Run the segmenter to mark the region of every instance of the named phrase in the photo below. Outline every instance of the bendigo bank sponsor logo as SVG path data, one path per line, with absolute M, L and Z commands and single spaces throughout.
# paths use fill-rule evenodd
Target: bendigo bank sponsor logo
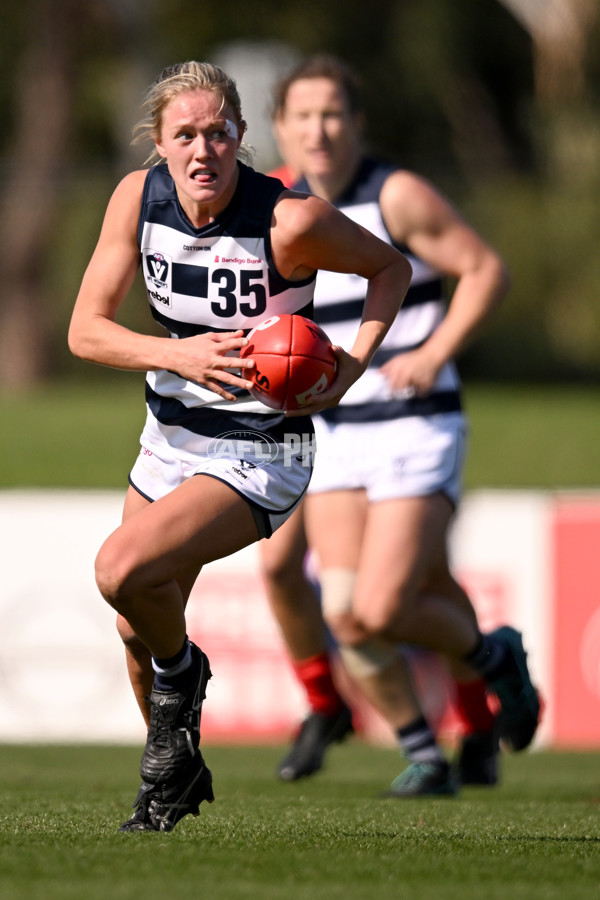
M 226 264 L 224 263 L 237 264 L 260 264 L 264 261 L 260 258 L 254 258 L 250 257 L 246 258 L 236 257 L 227 257 L 223 256 L 215 255 L 214 260 L 215 263 Z

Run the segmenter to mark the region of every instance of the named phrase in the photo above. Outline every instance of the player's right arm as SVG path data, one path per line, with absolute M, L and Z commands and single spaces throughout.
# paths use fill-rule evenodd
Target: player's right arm
M 136 332 L 116 322 L 118 311 L 129 292 L 139 267 L 140 255 L 137 240 L 138 222 L 146 171 L 140 170 L 130 174 L 121 181 L 109 201 L 99 239 L 83 278 L 70 323 L 68 342 L 73 354 L 88 361 L 114 368 L 137 371 L 167 369 L 207 387 L 226 399 L 236 399 L 219 382 L 246 388 L 250 383 L 224 368 L 232 364 L 224 359 L 229 350 L 237 349 L 247 342 L 240 332 L 206 334 L 179 340 Z
M 380 200 L 382 213 L 390 234 L 398 243 L 405 244 L 418 257 L 456 282 L 447 313 L 442 322 L 425 343 L 416 350 L 398 355 L 387 362 L 382 368 L 395 390 L 411 387 L 419 394 L 426 394 L 431 390 L 443 365 L 465 349 L 478 335 L 507 293 L 509 286 L 509 276 L 501 257 L 462 217 L 443 195 L 424 179 L 410 172 L 399 170 L 390 176 L 384 185 Z

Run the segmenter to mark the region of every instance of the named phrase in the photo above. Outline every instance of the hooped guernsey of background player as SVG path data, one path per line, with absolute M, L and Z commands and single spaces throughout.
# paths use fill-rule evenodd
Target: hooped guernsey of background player
M 296 431 L 312 434 L 310 413 L 337 403 L 342 393 L 361 375 L 394 318 L 409 286 L 411 268 L 403 254 L 366 232 L 325 201 L 286 191 L 280 182 L 257 173 L 240 159 L 245 125 L 235 82 L 217 66 L 191 61 L 165 69 L 148 91 L 139 136 L 150 139 L 160 164 L 130 173 L 120 182 L 109 202 L 98 243 L 85 273 L 72 316 L 68 342 L 74 354 L 92 362 L 125 370 L 146 371 L 147 418 L 141 439 L 142 451 L 130 474 L 122 524 L 105 540 L 96 559 L 96 581 L 103 598 L 116 610 L 119 633 L 125 644 L 129 678 L 149 731 L 139 770 L 142 780 L 131 818 L 121 826 L 123 831 L 169 831 L 186 814 L 197 814 L 199 803 L 213 799 L 212 778 L 199 747 L 201 710 L 211 672 L 206 654 L 187 638 L 185 610 L 189 594 L 204 564 L 229 555 L 270 534 L 291 515 L 305 492 L 312 471 L 299 460 L 275 453 L 267 465 L 254 465 L 252 440 L 248 457 L 216 456 L 209 453 L 215 439 L 244 437 L 253 432 L 282 449 L 292 423 L 248 394 L 253 363 L 237 356 L 247 340 L 243 332 L 276 312 L 310 314 L 315 274 L 320 269 L 352 270 L 367 278 L 370 286 L 363 323 L 351 352 L 338 351 L 338 375 L 332 387 L 306 405 Z M 141 262 L 153 315 L 168 331 L 163 337 L 136 332 L 115 320 L 135 278 Z M 223 259 L 261 259 L 264 263 L 223 263 Z
M 496 784 L 499 733 L 507 748 L 520 751 L 531 743 L 539 722 L 540 701 L 530 677 L 521 635 L 509 625 L 482 634 L 471 600 L 451 572 L 446 536 L 459 503 L 465 444 L 465 424 L 454 357 L 473 340 L 503 298 L 510 282 L 501 258 L 434 187 L 415 173 L 365 156 L 362 138 L 364 119 L 357 76 L 340 60 L 321 55 L 307 58 L 282 77 L 274 89 L 274 128 L 285 162 L 306 179 L 293 185 L 330 201 L 357 222 L 407 252 L 413 268 L 412 288 L 367 371 L 334 407 L 314 416 L 319 453 L 305 502 L 271 540 L 260 542 L 265 586 L 293 662 L 294 670 L 306 693 L 310 709 L 289 752 L 278 766 L 279 777 L 291 781 L 320 770 L 326 748 L 353 729 L 350 711 L 334 685 L 321 609 L 303 568 L 307 538 L 317 560 L 321 605 L 348 673 L 394 731 L 408 765 L 393 782 L 387 795 L 395 798 L 456 792 L 456 779 L 424 713 L 398 644 L 421 645 L 449 659 L 465 729 L 455 768 L 460 784 Z M 360 280 L 346 273 L 320 272 L 315 293 L 317 319 L 337 345 L 347 345 L 360 318 L 364 296 Z M 444 299 L 443 280 L 448 276 L 456 283 L 447 305 Z M 496 720 L 487 704 L 488 690 L 501 707 Z

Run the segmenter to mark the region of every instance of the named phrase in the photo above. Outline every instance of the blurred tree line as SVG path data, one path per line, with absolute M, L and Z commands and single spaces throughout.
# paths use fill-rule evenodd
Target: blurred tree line
M 600 256 L 595 248 L 600 231 L 600 107 L 599 0 L 381 0 L 375 5 L 356 0 L 306 0 L 301 4 L 271 0 L 245 5 L 226 0 L 212 6 L 188 0 L 30 0 L 27 4 L 6 0 L 0 40 L 0 104 L 5 125 L 0 138 L 0 241 L 4 268 L 0 291 L 0 378 L 5 389 L 24 387 L 44 378 L 82 371 L 66 349 L 66 329 L 79 282 L 95 243 L 108 197 L 120 176 L 143 163 L 144 154 L 130 145 L 131 129 L 138 119 L 144 91 L 164 65 L 194 57 L 220 63 L 237 78 L 259 169 L 278 164 L 268 127 L 269 81 L 304 53 L 332 52 L 352 64 L 361 75 L 368 120 L 368 147 L 431 178 L 503 254 L 514 276 L 510 298 L 483 340 L 463 357 L 461 369 L 468 376 L 506 380 L 597 380 L 600 373 Z M 134 327 L 150 328 L 141 290 L 136 310 L 127 313 Z

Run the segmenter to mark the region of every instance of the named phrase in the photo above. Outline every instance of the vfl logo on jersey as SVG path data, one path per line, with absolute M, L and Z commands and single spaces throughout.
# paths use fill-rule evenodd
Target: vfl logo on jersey
M 158 308 L 163 307 L 171 307 L 171 286 L 172 264 L 171 258 L 157 251 L 147 249 L 142 251 L 144 266 L 144 275 L 149 296 Z

